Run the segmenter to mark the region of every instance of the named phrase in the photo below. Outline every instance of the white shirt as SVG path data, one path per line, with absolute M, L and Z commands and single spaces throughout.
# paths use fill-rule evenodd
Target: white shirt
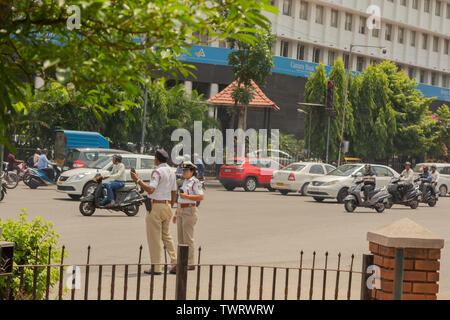
M 413 184 L 415 179 L 414 178 L 414 173 L 412 169 L 409 169 L 408 172 L 405 168 L 401 174 L 403 176 L 400 180 L 408 183 Z
M 175 173 L 171 169 L 167 164 L 160 164 L 152 173 L 150 183 L 151 188 L 152 187 L 156 189 L 150 196 L 151 199 L 156 200 L 166 200 L 171 201 L 171 192 L 177 190 L 176 177 Z
M 125 165 L 122 163 L 117 164 L 119 165 L 114 165 L 111 173 L 108 180 L 115 181 L 126 182 L 126 178 Z
M 432 183 L 437 183 L 439 180 L 440 175 L 438 171 L 437 170 L 433 173 L 432 171 L 431 173 L 432 179 Z
M 203 191 L 202 186 L 198 179 L 194 177 L 191 177 L 191 178 L 187 180 L 185 179 L 181 187 L 185 194 L 190 195 L 204 195 Z M 186 199 L 179 197 L 178 199 L 178 203 L 183 204 L 193 204 L 197 202 L 195 201 L 194 201 Z

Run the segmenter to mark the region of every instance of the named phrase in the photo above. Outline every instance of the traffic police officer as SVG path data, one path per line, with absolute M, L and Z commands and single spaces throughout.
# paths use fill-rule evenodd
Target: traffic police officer
M 189 246 L 188 270 L 194 270 L 194 255 L 195 251 L 194 240 L 194 227 L 198 220 L 198 210 L 196 202 L 204 200 L 204 195 L 201 183 L 196 177 L 197 166 L 189 161 L 183 163 L 182 167 L 184 180 L 180 190 L 177 209 L 173 219 L 173 222 L 177 224 L 178 244 L 184 244 Z
M 154 266 L 154 274 L 159 276 L 162 272 L 162 244 L 163 242 L 169 255 L 171 263 L 173 267 L 170 273 L 175 273 L 175 267 L 177 260 L 175 248 L 173 240 L 169 230 L 170 222 L 172 215 L 172 209 L 175 202 L 177 190 L 175 174 L 167 163 L 169 157 L 166 151 L 162 149 L 157 149 L 155 156 L 155 163 L 157 167 L 152 173 L 149 186 L 141 180 L 136 173 L 131 172 L 131 176 L 134 181 L 149 194 L 152 205 L 151 211 L 146 214 L 146 230 L 151 262 Z M 146 270 L 144 273 L 151 274 L 151 270 Z

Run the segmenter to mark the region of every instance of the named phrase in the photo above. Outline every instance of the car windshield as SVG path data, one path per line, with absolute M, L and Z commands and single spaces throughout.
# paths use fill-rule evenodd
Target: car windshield
M 305 168 L 305 165 L 299 164 L 290 164 L 290 165 L 283 169 L 283 170 L 288 171 L 300 171 Z
M 236 159 L 229 161 L 227 159 L 226 163 L 222 166 L 239 166 L 243 164 L 244 162 L 244 160 L 239 159 Z
M 357 165 L 350 165 L 349 164 L 341 166 L 334 170 L 329 173 L 328 174 L 328 175 L 337 176 L 349 176 L 354 173 L 355 169 L 359 168 L 361 166 Z
M 106 156 L 102 158 L 101 158 L 96 161 L 92 163 L 87 166 L 89 168 L 98 169 L 102 169 L 109 164 L 112 160 L 112 155 L 108 156 Z

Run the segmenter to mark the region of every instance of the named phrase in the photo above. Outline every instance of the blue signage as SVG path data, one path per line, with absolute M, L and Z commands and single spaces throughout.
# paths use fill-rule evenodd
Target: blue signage
M 228 65 L 228 56 L 232 51 L 231 49 L 203 46 L 192 46 L 190 51 L 191 55 L 184 54 L 180 59 L 187 62 L 211 64 L 226 66 Z M 319 64 L 315 63 L 298 60 L 283 57 L 275 56 L 274 61 L 275 66 L 272 71 L 276 73 L 307 78 L 313 73 L 318 65 Z M 450 102 L 450 89 L 444 88 L 423 84 L 418 84 L 418 89 L 422 92 L 425 97 L 435 97 L 439 100 Z M 325 66 L 326 73 L 330 72 L 331 68 L 330 66 Z

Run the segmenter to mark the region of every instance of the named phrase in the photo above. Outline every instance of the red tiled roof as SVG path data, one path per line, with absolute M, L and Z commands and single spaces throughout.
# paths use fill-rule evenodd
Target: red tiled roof
M 250 103 L 248 107 L 253 108 L 272 108 L 278 111 L 280 108 L 263 93 L 256 83 L 252 79 L 251 83 L 254 89 L 254 98 Z M 232 90 L 236 85 L 236 81 L 228 86 L 222 91 L 217 94 L 208 100 L 207 99 L 207 103 L 224 106 L 234 106 L 234 101 L 232 97 Z M 238 107 L 242 107 L 240 104 Z

